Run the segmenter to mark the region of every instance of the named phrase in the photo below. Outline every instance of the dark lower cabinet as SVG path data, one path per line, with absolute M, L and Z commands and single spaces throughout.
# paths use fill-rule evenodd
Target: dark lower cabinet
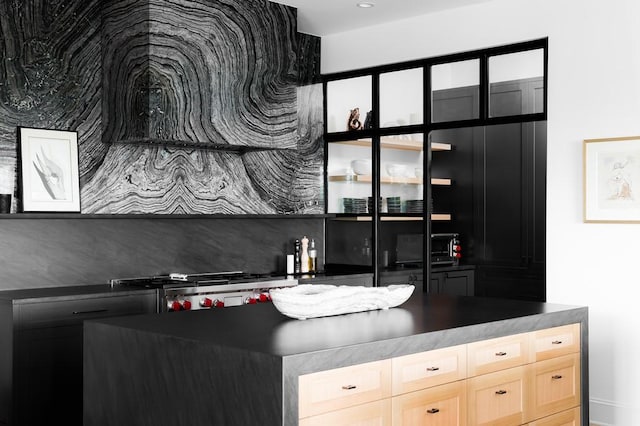
M 421 269 L 417 269 L 415 270 L 385 271 L 381 272 L 379 276 L 379 286 L 383 286 L 408 284 L 416 286 L 414 292 L 423 292 L 423 273 Z
M 453 271 L 431 272 L 430 280 L 429 293 L 444 294 L 462 296 L 475 296 L 474 270 L 451 270 Z
M 26 426 L 51 424 L 82 425 L 83 353 L 83 322 L 88 319 L 156 312 L 156 293 L 145 291 L 138 294 L 132 294 L 50 297 L 21 300 L 2 300 L 0 316 L 3 320 L 0 333 L 5 353 L 0 359 L 0 399 L 0 425 Z

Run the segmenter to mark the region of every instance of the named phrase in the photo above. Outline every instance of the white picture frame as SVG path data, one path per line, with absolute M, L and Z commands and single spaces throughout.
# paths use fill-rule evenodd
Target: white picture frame
M 22 212 L 80 212 L 80 200 L 77 132 L 25 127 L 18 127 L 18 139 L 20 163 L 20 183 Z
M 584 223 L 640 223 L 640 136 L 622 137 L 584 140 Z

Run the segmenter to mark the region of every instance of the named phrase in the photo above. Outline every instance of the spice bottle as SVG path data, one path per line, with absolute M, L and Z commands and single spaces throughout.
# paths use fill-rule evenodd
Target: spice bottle
M 300 270 L 301 273 L 309 273 L 309 253 L 308 248 L 309 240 L 305 235 L 301 240 L 301 244 L 300 265 L 301 263 Z
M 312 273 L 316 273 L 317 271 L 317 250 L 315 246 L 315 240 L 312 238 L 310 242 L 309 253 L 309 272 Z

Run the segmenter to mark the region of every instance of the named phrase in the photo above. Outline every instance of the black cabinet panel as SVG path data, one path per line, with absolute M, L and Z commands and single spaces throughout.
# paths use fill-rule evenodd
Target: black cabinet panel
M 429 293 L 445 294 L 459 296 L 475 296 L 474 271 L 472 270 L 452 270 L 454 271 L 438 272 L 433 272 L 431 273 Z
M 27 426 L 59 423 L 67 425 L 82 425 L 83 347 L 83 324 L 84 320 L 142 313 L 152 313 L 156 311 L 156 293 L 150 290 L 113 294 L 73 295 L 61 297 L 44 297 L 26 296 L 28 300 L 2 298 L 0 305 L 0 336 L 5 344 L 0 362 L 0 407 L 0 424 Z

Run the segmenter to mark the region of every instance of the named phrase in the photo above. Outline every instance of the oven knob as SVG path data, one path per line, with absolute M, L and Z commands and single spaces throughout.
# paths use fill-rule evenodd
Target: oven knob
M 213 303 L 212 299 L 205 297 L 204 299 L 200 301 L 200 305 L 203 307 L 209 308 L 212 307 Z
M 216 308 L 220 308 L 224 307 L 224 302 L 217 299 L 214 301 L 214 305 Z
M 262 302 L 266 302 L 270 301 L 270 296 L 268 294 L 262 293 L 259 296 L 259 301 Z
M 257 301 L 255 297 L 249 297 L 247 298 L 245 303 L 248 304 L 256 304 L 257 302 Z
M 456 252 L 455 254 L 454 252 L 454 256 L 456 259 L 460 259 L 462 256 L 462 254 L 460 252 Z
M 189 300 L 185 300 L 182 304 L 182 308 L 185 310 L 190 310 L 192 306 L 192 304 Z
M 169 303 L 169 310 L 172 311 L 179 311 L 181 310 L 181 306 L 179 302 L 180 301 L 175 300 L 174 301 Z

